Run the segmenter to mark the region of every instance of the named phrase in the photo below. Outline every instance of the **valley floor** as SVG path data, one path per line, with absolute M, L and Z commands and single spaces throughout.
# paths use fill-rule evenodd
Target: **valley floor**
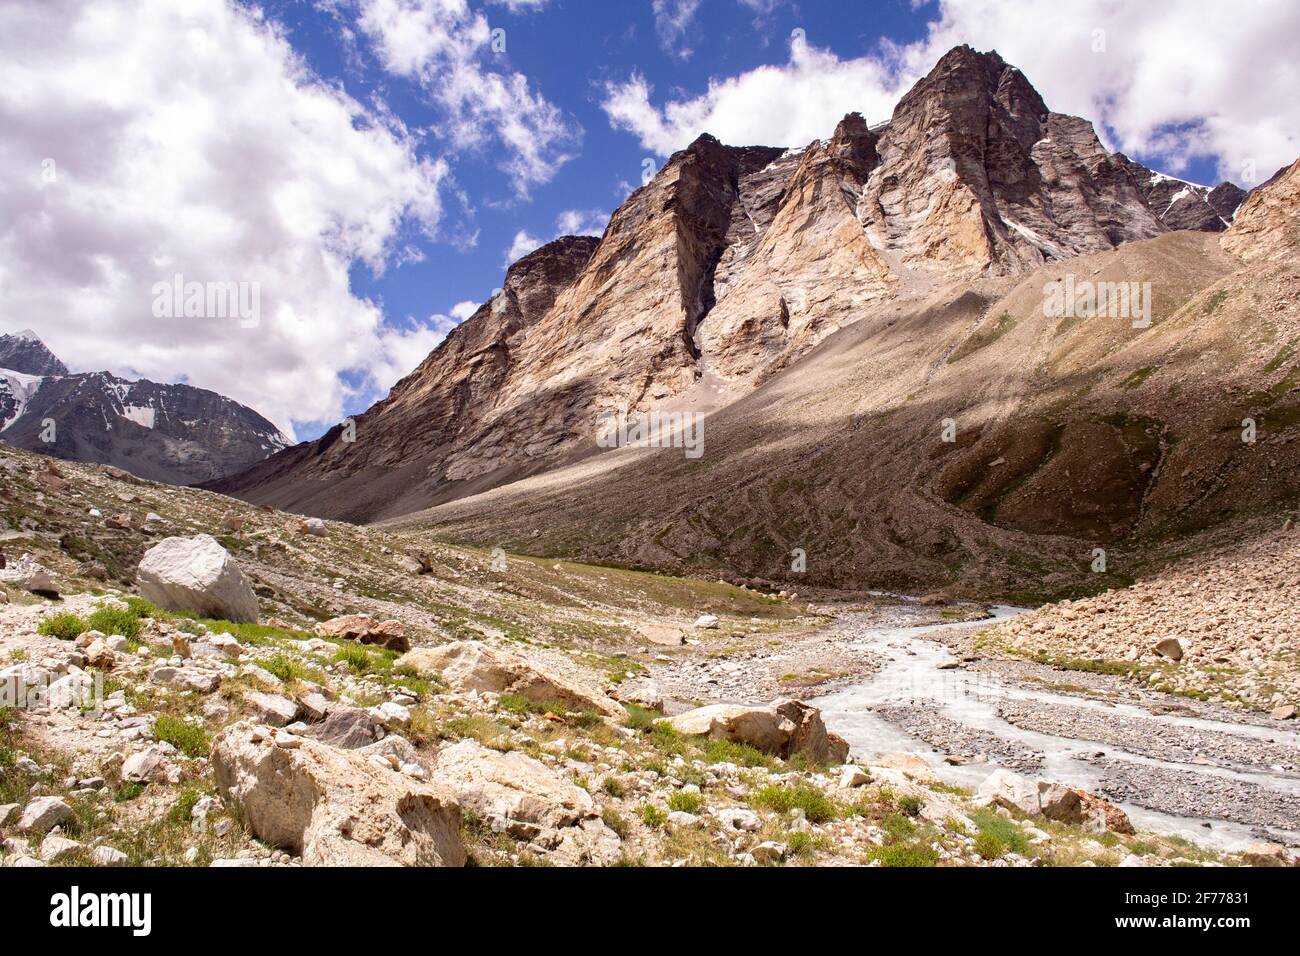
M 112 470 L 51 462 L 0 446 L 0 592 L 0 676 L 53 681 L 48 700 L 0 711 L 0 857 L 6 865 L 310 865 L 393 857 L 404 863 L 468 860 L 479 865 L 1054 865 L 1289 864 L 1300 821 L 1300 748 L 1292 725 L 1237 706 L 1192 700 L 1098 667 L 1068 670 L 1011 651 L 983 607 L 874 596 L 845 607 L 695 580 L 447 547 L 416 534 L 302 520 L 198 491 L 140 482 Z M 144 551 L 167 536 L 214 533 L 252 581 L 262 610 L 257 626 L 163 611 L 135 597 L 134 571 Z M 675 730 L 672 717 L 699 704 L 780 699 L 809 699 L 853 751 L 848 765 Z M 246 787 L 262 780 L 262 761 L 277 753 L 325 796 L 305 817 L 268 827 Z M 327 633 L 320 623 L 348 613 L 396 621 L 417 653 L 408 656 Z M 414 793 L 456 824 L 415 840 L 398 808 Z M 476 674 L 503 678 L 496 691 L 466 681 L 464 671 L 424 663 L 451 648 L 477 657 Z M 15 570 L 33 560 L 51 572 L 63 596 L 55 601 L 20 587 Z M 374 831 L 371 842 L 339 841 L 334 812 L 348 810 Z M 102 709 L 80 694 L 99 681 Z M 564 704 L 538 698 L 537 690 L 563 690 Z

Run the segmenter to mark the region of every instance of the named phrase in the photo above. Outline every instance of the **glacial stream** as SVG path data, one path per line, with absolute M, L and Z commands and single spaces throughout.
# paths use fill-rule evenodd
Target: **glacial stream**
M 955 660 L 946 646 L 928 637 L 938 631 L 969 625 L 941 624 L 911 627 L 868 627 L 857 631 L 849 649 L 877 654 L 886 665 L 870 680 L 815 699 L 829 728 L 846 738 L 859 759 L 891 751 L 907 751 L 923 757 L 944 781 L 974 790 L 997 768 L 994 762 L 950 765 L 939 751 L 870 711 L 877 706 L 895 706 L 931 712 L 1042 753 L 1044 765 L 1026 776 L 1054 780 L 1095 792 L 1100 792 L 1102 769 L 1083 758 L 1102 751 L 1110 758 L 1228 778 L 1300 797 L 1300 775 L 1293 772 L 1246 772 L 1208 765 L 1153 760 L 1102 742 L 1047 735 L 1018 727 L 997 716 L 999 702 L 1036 703 L 1046 707 L 1093 708 L 1106 720 L 1120 721 L 1133 717 L 1224 734 L 1300 748 L 1300 734 L 1279 729 L 1152 712 L 1136 705 L 1113 705 L 1085 697 L 1014 686 L 989 675 L 958 668 L 939 670 L 940 665 Z M 1128 803 L 1119 803 L 1139 829 L 1181 835 L 1197 843 L 1233 851 L 1260 840 L 1260 828 L 1224 820 L 1172 815 Z M 1016 615 L 1021 609 L 997 606 L 987 623 Z M 1295 844 L 1300 833 L 1274 830 L 1274 836 Z

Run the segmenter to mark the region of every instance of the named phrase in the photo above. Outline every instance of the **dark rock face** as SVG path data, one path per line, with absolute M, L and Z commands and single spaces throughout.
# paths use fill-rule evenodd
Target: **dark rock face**
M 1248 193 L 1231 183 L 1225 181 L 1212 189 L 1183 181 L 1154 171 L 1120 153 L 1115 156 L 1129 171 L 1148 205 L 1170 230 L 1187 229 L 1212 232 L 1223 232 L 1230 226 L 1234 214 Z
M 68 374 L 69 370 L 45 345 L 35 333 L 29 330 L 13 334 L 0 335 L 0 369 L 7 369 L 28 375 L 43 376 Z M 0 411 L 0 422 L 6 417 Z
M 289 444 L 275 426 L 252 410 L 213 392 L 188 386 L 124 380 L 104 372 L 73 374 L 31 333 L 0 338 L 0 354 L 23 367 L 12 369 L 0 363 L 0 441 L 67 460 L 100 463 L 119 467 L 143 478 L 176 484 L 189 484 L 211 480 L 246 468 Z

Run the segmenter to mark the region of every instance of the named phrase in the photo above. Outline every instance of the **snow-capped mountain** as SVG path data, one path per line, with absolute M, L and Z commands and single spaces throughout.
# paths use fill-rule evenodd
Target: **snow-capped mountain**
M 178 484 L 191 484 L 215 479 L 239 471 L 288 446 L 289 440 L 271 423 L 251 409 L 214 392 L 181 384 L 160 384 L 145 380 L 130 381 L 105 372 L 71 373 L 32 331 L 0 336 L 0 441 L 68 460 L 113 464 L 144 478 Z
M 69 370 L 45 345 L 36 333 L 29 329 L 17 333 L 0 335 L 0 368 L 34 376 L 63 375 L 69 374 Z

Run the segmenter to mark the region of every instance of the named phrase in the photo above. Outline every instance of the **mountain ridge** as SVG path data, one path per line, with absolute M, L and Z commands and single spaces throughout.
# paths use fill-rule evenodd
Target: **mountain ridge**
M 99 463 L 120 467 L 144 479 L 191 485 L 243 468 L 288 446 L 289 441 L 276 427 L 253 410 L 215 392 L 183 384 L 158 384 L 145 379 L 127 380 L 106 372 L 71 373 L 30 329 L 14 335 L 0 336 L 0 441 L 67 460 Z

